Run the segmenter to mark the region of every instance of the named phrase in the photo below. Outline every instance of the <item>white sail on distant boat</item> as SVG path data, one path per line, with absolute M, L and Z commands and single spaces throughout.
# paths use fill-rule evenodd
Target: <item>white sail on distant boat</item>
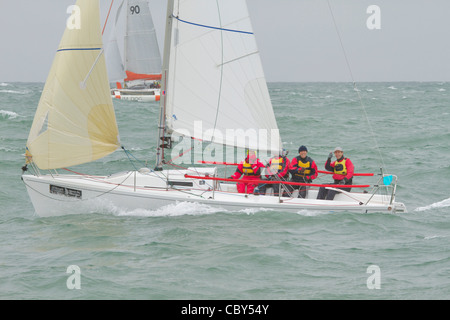
M 194 156 L 194 162 L 210 160 L 218 156 L 236 159 L 235 151 L 250 148 L 267 155 L 280 153 L 281 142 L 245 0 L 168 0 L 165 37 L 162 82 L 165 94 L 161 96 L 156 165 L 154 169 L 147 168 L 104 176 L 80 174 L 60 174 L 55 170 L 91 161 L 107 155 L 119 147 L 118 131 L 109 90 L 99 28 L 98 0 L 78 0 L 77 5 L 87 14 L 82 16 L 83 29 L 65 31 L 44 89 L 27 142 L 26 162 L 34 169 L 34 174 L 23 174 L 22 177 L 37 214 L 43 216 L 89 212 L 99 204 L 127 210 L 141 209 L 155 209 L 180 202 L 193 202 L 226 210 L 265 209 L 281 212 L 297 212 L 301 210 L 370 212 L 406 212 L 405 204 L 395 201 L 396 176 L 381 176 L 389 182 L 375 185 L 369 192 L 339 192 L 333 200 L 316 200 L 317 190 L 312 183 L 305 199 L 280 194 L 276 196 L 237 193 L 236 183 L 220 176 L 217 167 L 194 166 L 166 169 L 178 159 L 188 162 Z M 207 143 L 198 160 L 198 153 L 185 158 L 194 140 L 194 149 L 201 143 Z M 51 170 L 51 174 L 42 174 L 40 170 Z M 171 149 L 171 160 L 166 154 Z M 242 116 L 234 117 L 237 112 Z
M 111 89 L 111 96 L 116 99 L 139 101 L 159 101 L 160 97 L 161 63 L 161 58 L 155 29 L 147 0 L 122 0 L 116 12 L 115 18 L 113 22 L 113 29 L 109 40 L 105 46 L 105 53 L 108 72 L 110 81 L 116 83 L 116 88 Z

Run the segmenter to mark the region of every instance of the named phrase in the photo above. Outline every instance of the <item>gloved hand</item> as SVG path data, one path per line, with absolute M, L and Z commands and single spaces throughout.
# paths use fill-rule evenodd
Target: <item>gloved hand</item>
M 328 159 L 332 160 L 331 159 L 333 155 L 333 154 L 331 151 L 328 156 Z
M 339 181 L 339 185 L 345 185 L 346 181 L 345 182 L 346 179 L 345 178 Z
M 299 167 L 298 172 L 299 173 L 304 173 L 305 169 L 304 167 Z

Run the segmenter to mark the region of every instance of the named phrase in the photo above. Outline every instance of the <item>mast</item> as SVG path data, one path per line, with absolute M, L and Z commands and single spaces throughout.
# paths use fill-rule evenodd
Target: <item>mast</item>
M 162 92 L 160 99 L 160 112 L 158 128 L 158 136 L 156 146 L 157 150 L 156 155 L 156 163 L 155 170 L 159 171 L 162 170 L 162 165 L 164 162 L 164 149 L 167 145 L 166 144 L 166 139 L 165 135 L 166 131 L 166 104 L 167 78 L 169 63 L 170 52 L 172 37 L 172 26 L 173 20 L 172 16 L 174 5 L 174 0 L 169 0 L 167 5 L 166 22 L 164 45 L 163 61 L 162 70 L 161 92 Z
M 127 51 L 128 33 L 128 15 L 129 5 L 128 0 L 126 0 L 125 11 L 125 26 L 124 45 L 123 49 L 124 55 L 124 61 L 123 61 L 125 73 L 128 68 L 128 63 L 127 59 L 128 59 Z M 126 87 L 125 80 L 124 82 L 124 87 Z

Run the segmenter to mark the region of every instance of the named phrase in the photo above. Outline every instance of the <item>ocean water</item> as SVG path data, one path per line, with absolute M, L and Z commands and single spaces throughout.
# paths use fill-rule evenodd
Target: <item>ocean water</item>
M 337 146 L 342 146 L 346 155 L 352 159 L 358 172 L 379 172 L 381 166 L 398 177 L 397 200 L 406 203 L 408 213 L 395 214 L 321 213 L 306 211 L 292 213 L 261 210 L 226 211 L 204 206 L 182 203 L 160 209 L 144 209 L 126 212 L 110 208 L 73 215 L 44 218 L 36 216 L 21 179 L 21 169 L 27 136 L 42 89 L 43 83 L 0 83 L 0 299 L 130 299 L 175 300 L 241 300 L 428 299 L 450 299 L 450 83 L 360 83 L 356 91 L 349 83 L 268 83 L 285 148 L 294 156 L 303 143 L 321 170 L 329 152 Z M 117 101 L 115 105 L 122 143 L 141 163 L 154 162 L 158 104 Z M 94 163 L 77 167 L 81 172 L 107 174 L 133 168 L 126 155 L 120 151 Z M 79 274 L 67 273 L 70 266 L 78 266 Z M 353 183 L 365 182 L 362 177 Z

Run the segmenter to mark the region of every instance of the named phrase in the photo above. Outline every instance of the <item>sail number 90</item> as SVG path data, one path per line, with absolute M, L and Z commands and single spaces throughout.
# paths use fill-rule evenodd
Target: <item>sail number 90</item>
M 136 6 L 130 6 L 131 15 L 132 14 L 138 14 L 140 13 L 140 9 L 139 5 L 134 5 Z

